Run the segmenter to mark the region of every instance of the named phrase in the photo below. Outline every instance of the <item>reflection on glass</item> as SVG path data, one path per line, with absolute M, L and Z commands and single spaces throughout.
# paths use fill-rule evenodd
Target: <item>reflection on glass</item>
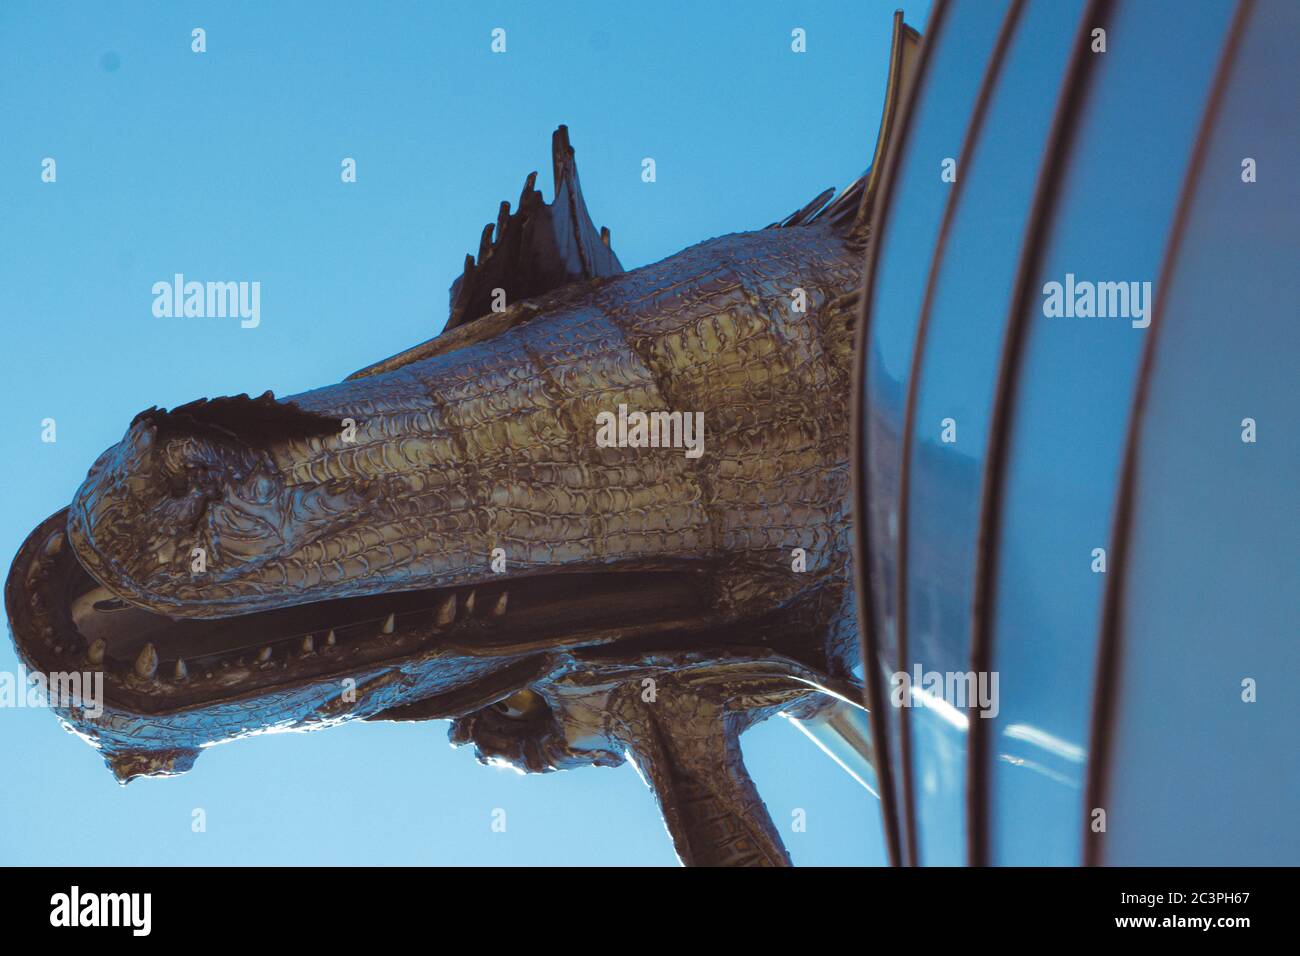
M 1139 433 L 1135 497 L 1121 611 L 1108 792 L 1103 801 L 1110 814 L 1100 862 L 1118 865 L 1294 865 L 1300 858 L 1300 830 L 1293 819 L 1300 786 L 1300 643 L 1296 639 L 1300 512 L 1297 495 L 1300 460 L 1295 388 L 1300 342 L 1295 305 L 1300 299 L 1300 186 L 1289 170 L 1300 150 L 1295 105 L 1300 7 L 1292 3 L 1261 3 L 1254 6 L 1217 112 L 1160 316 L 1149 390 Z M 1253 159 L 1258 181 L 1242 182 L 1244 159 Z M 1256 424 L 1255 442 L 1243 441 L 1247 418 Z
M 1042 297 L 1033 297 L 1026 320 L 1026 338 L 1010 425 L 993 614 L 992 668 L 1000 672 L 1004 700 L 992 736 L 989 801 L 991 862 L 1002 864 L 1075 864 L 1081 860 L 1083 763 L 1071 757 L 1087 743 L 1105 573 L 1096 572 L 1096 549 L 1109 547 L 1116 485 L 1137 364 L 1147 332 L 1126 319 L 1045 317 Z M 1096 64 L 1073 130 L 1072 145 L 1034 289 L 1074 276 L 1087 281 L 1156 281 L 1172 217 L 1231 7 L 1208 5 L 1189 18 L 1182 3 L 1169 1 L 1116 5 L 1109 36 L 1122 38 Z
M 839 767 L 874 797 L 879 797 L 870 727 L 866 710 L 844 703 L 839 703 L 813 719 L 802 720 L 787 714 L 781 714 Z
M 987 108 L 952 191 L 955 205 L 935 283 L 916 389 L 908 512 L 908 665 L 943 674 L 962 673 L 970 668 L 972 616 L 982 488 L 994 391 L 1018 261 L 1033 191 L 1029 187 L 1008 188 L 1008 183 L 1035 183 L 1057 96 L 1078 28 L 1079 2 L 1030 3 L 1016 23 L 991 90 Z M 919 700 L 910 712 L 914 771 L 921 784 L 915 794 L 920 862 L 955 866 L 966 861 L 968 717 L 956 700 Z
M 895 559 L 899 528 L 898 499 L 906 391 L 926 277 L 950 188 L 937 176 L 937 158 L 957 154 L 1007 3 L 995 2 L 951 5 L 938 29 L 926 42 L 934 44 L 926 81 L 917 92 L 910 128 L 890 195 L 890 209 L 875 274 L 865 372 L 865 473 L 869 500 L 867 562 L 872 589 L 873 627 L 879 650 L 879 665 L 886 681 L 899 667 L 897 648 Z M 901 753 L 897 711 L 885 711 L 894 755 Z M 895 803 L 903 827 L 902 779 L 894 774 Z

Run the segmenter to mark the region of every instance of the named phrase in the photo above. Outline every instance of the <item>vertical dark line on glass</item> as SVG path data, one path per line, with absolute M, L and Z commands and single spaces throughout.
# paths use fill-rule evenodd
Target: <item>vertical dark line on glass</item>
M 853 544 L 860 644 L 863 653 L 864 679 L 876 759 L 888 853 L 892 866 L 902 863 L 898 819 L 885 708 L 886 698 L 881 688 L 871 591 L 868 572 L 868 470 L 864 467 L 869 443 L 862 441 L 865 434 L 864 400 L 871 305 L 879 249 L 892 201 L 891 191 L 908 136 L 933 46 L 948 6 L 948 0 L 935 0 L 922 38 L 913 79 L 885 160 L 879 195 L 874 197 L 861 300 L 856 329 L 851 404 L 850 449 L 854 531 Z
M 1126 431 L 1123 458 L 1111 533 L 1109 570 L 1105 580 L 1095 676 L 1082 827 L 1085 866 L 1102 865 L 1102 842 L 1091 829 L 1091 810 L 1103 806 L 1109 782 L 1109 764 L 1116 683 L 1118 676 L 1119 623 L 1124 601 L 1125 564 L 1131 527 L 1138 454 L 1138 442 L 1158 332 L 1163 325 L 1165 295 L 1169 289 L 1206 152 L 1245 27 L 1254 6 L 1253 0 L 1241 0 L 1235 11 L 1218 62 L 1196 136 L 1161 263 L 1151 324 L 1147 330 L 1137 371 Z
M 1066 163 L 1075 118 L 1079 113 L 1095 59 L 1090 53 L 1091 30 L 1109 20 L 1110 0 L 1090 0 L 1082 15 L 1071 58 L 1061 84 L 1023 236 L 996 379 L 982 483 L 979 531 L 976 544 L 974 603 L 972 610 L 972 668 L 977 674 L 987 670 L 991 662 L 991 626 L 994 600 L 993 593 L 1000 536 L 1002 489 L 1010 431 L 1011 408 L 1033 286 Z M 972 716 L 968 741 L 967 808 L 969 863 L 974 866 L 988 865 L 988 780 L 986 775 L 988 736 L 983 719 Z
M 990 93 L 1001 66 L 1003 57 L 1023 5 L 1022 0 L 1012 0 L 1005 14 L 982 77 L 967 125 L 959 155 L 957 179 L 951 186 L 932 254 L 919 316 L 909 376 L 903 428 L 903 446 L 899 484 L 899 523 L 896 565 L 898 590 L 896 601 L 900 666 L 904 670 L 909 670 L 907 609 L 910 481 L 915 408 L 934 290 L 945 250 L 948 234 L 966 178 L 965 169 L 977 143 Z M 909 849 L 914 863 L 919 863 L 915 816 L 910 728 L 910 706 L 900 707 L 901 741 L 904 752 L 901 758 Z

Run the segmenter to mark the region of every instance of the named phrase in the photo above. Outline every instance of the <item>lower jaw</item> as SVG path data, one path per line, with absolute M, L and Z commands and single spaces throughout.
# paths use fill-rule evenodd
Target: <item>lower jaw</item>
M 150 714 L 270 693 L 282 687 L 324 681 L 424 658 L 495 658 L 505 661 L 548 651 L 648 640 L 710 627 L 704 580 L 698 566 L 667 569 L 545 575 L 468 587 L 408 591 L 329 601 L 213 620 L 175 620 L 119 602 L 79 565 L 64 536 L 66 509 L 40 525 L 23 545 L 6 586 L 6 601 L 16 642 L 28 665 L 43 672 L 102 670 L 108 698 L 122 711 Z

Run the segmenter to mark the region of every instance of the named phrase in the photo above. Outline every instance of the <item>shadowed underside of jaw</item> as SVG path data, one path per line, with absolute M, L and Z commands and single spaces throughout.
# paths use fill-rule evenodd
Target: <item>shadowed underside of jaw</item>
M 106 675 L 106 705 L 115 716 L 105 725 L 71 712 L 76 728 L 98 742 L 117 780 L 182 773 L 192 766 L 201 746 L 246 734 L 250 726 L 308 727 L 356 716 L 419 720 L 456 717 L 453 742 L 469 742 L 483 721 L 502 723 L 524 748 L 531 747 L 528 713 L 514 713 L 514 700 L 547 698 L 563 720 L 563 683 L 596 708 L 609 745 L 625 748 L 654 792 L 683 863 L 712 865 L 784 865 L 790 861 L 740 758 L 739 736 L 745 727 L 787 705 L 857 692 L 763 646 L 765 633 L 784 628 L 778 621 L 726 626 L 711 617 L 696 569 L 541 576 L 494 587 L 436 589 L 314 603 L 215 621 L 176 621 L 122 603 L 86 572 L 66 544 L 66 509 L 41 523 L 21 549 L 6 585 L 6 607 L 23 661 L 43 671 L 92 669 Z M 608 762 L 603 753 L 560 745 L 574 765 Z M 358 703 L 341 705 L 336 686 L 345 675 L 358 678 Z M 642 674 L 659 674 L 661 696 L 651 705 L 644 704 Z M 131 727 L 150 727 L 147 738 L 139 739 Z M 542 738 L 559 727 L 547 720 Z
M 268 611 L 213 619 L 176 619 L 128 604 L 88 573 L 76 558 L 63 531 L 66 509 L 36 528 L 14 565 L 6 591 L 14 637 L 25 659 L 43 671 L 103 669 L 110 694 L 136 712 L 159 712 L 252 694 L 267 694 L 287 685 L 331 679 L 367 668 L 425 658 L 509 660 L 573 649 L 687 634 L 707 627 L 711 621 L 699 566 L 618 572 L 539 575 L 477 585 L 420 589 L 303 603 Z

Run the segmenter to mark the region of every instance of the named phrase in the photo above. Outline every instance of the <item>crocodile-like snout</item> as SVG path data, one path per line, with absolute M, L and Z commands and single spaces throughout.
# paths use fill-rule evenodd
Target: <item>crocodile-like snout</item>
M 566 129 L 552 140 L 555 200 L 545 204 L 530 174 L 514 214 L 505 202 L 454 286 L 446 332 L 335 384 L 280 400 L 243 395 L 142 412 L 93 466 L 70 506 L 41 522 L 18 552 L 4 590 L 18 654 L 33 671 L 92 673 L 104 691 L 96 709 L 77 699 L 53 705 L 103 755 L 118 780 L 185 772 L 204 746 L 269 729 L 312 729 L 352 719 L 455 720 L 452 740 L 529 771 L 634 760 L 655 792 L 684 862 L 781 866 L 790 860 L 741 760 L 739 734 L 777 712 L 816 713 L 830 698 L 854 707 L 858 653 L 848 561 L 848 376 L 872 177 L 864 176 L 832 203 L 830 190 L 771 228 L 713 239 L 628 273 L 585 209 Z M 903 52 L 917 41 L 897 14 L 886 120 L 896 107 Z

